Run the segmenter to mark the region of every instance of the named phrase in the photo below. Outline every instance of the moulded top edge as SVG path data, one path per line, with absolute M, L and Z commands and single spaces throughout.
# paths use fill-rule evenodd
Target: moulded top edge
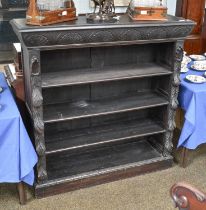
M 136 28 L 141 27 L 164 26 L 172 26 L 179 25 L 177 26 L 186 25 L 195 25 L 195 22 L 185 19 L 169 15 L 168 16 L 168 20 L 166 21 L 133 21 L 126 15 L 121 15 L 119 20 L 115 23 L 87 23 L 86 18 L 85 16 L 79 16 L 77 20 L 65 22 L 62 23 L 45 26 L 35 26 L 27 25 L 26 23 L 26 19 L 13 19 L 11 22 L 12 26 L 16 28 L 19 33 L 28 32 L 40 32 L 66 30 L 96 29 L 121 28 Z

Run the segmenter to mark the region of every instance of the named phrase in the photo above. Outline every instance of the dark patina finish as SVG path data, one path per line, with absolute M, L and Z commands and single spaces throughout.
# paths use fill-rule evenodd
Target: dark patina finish
M 172 146 L 172 137 L 175 124 L 174 117 L 178 102 L 177 98 L 180 81 L 179 76 L 181 65 L 183 40 L 191 31 L 195 23 L 191 21 L 169 16 L 168 21 L 162 22 L 155 21 L 143 22 L 133 22 L 124 14 L 117 23 L 108 24 L 91 24 L 87 23 L 86 17 L 81 17 L 76 21 L 44 27 L 33 26 L 27 26 L 24 19 L 14 20 L 11 23 L 22 44 L 23 52 L 23 61 L 25 81 L 25 93 L 26 103 L 33 122 L 33 133 L 35 146 L 39 157 L 37 168 L 37 175 L 35 193 L 37 197 L 42 197 L 114 180 L 120 179 L 151 171 L 171 167 L 173 162 L 171 154 Z
M 87 21 L 92 23 L 96 23 L 111 22 L 109 23 L 115 22 L 117 21 L 116 17 L 115 10 L 114 0 L 93 0 L 95 6 L 94 7 L 94 12 L 92 14 L 88 14 L 87 17 Z M 95 13 L 98 6 L 98 10 L 99 9 L 97 13 Z

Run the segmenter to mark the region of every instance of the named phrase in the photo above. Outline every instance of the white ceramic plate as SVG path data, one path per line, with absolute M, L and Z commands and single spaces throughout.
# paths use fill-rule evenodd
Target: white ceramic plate
M 206 57 L 202 55 L 190 55 L 189 57 L 193 60 L 197 61 L 206 60 Z
M 186 65 L 192 61 L 191 58 L 187 57 L 189 56 L 184 56 L 181 64 L 184 65 Z
M 186 67 L 188 66 L 184 66 L 182 67 L 180 72 L 182 73 L 186 73 L 190 70 Z
M 200 71 L 206 71 L 206 60 L 202 61 L 194 61 L 194 62 L 191 66 L 192 69 Z
M 203 60 L 199 61 L 195 61 L 192 63 L 196 64 L 203 63 L 201 64 L 206 64 L 206 60 Z
M 187 80 L 193 83 L 197 83 L 198 84 L 206 82 L 206 78 L 202 77 L 204 76 L 194 75 L 187 75 L 186 78 Z

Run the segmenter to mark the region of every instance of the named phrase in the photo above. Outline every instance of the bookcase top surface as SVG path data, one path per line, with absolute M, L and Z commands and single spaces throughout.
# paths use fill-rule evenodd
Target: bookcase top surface
M 27 25 L 26 23 L 26 19 L 12 19 L 11 24 L 17 28 L 20 32 L 50 31 L 63 30 L 84 29 L 91 29 L 106 28 L 110 28 L 131 27 L 140 27 L 157 26 L 161 27 L 162 26 L 183 25 L 194 25 L 194 21 L 188 20 L 174 16 L 169 15 L 167 16 L 168 20 L 166 21 L 134 21 L 130 19 L 127 15 L 121 15 L 118 22 L 112 23 L 88 23 L 86 19 L 86 16 L 79 16 L 77 20 L 71 21 L 45 26 L 35 26 Z

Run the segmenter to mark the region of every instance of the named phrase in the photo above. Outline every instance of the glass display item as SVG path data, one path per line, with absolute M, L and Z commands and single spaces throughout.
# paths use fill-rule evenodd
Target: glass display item
M 29 5 L 27 12 L 26 17 L 27 24 L 34 25 L 46 25 L 73 20 L 76 19 L 76 9 L 73 0 L 30 0 Z
M 127 12 L 130 17 L 134 20 L 167 20 L 167 0 L 131 0 L 130 4 L 129 4 Z

